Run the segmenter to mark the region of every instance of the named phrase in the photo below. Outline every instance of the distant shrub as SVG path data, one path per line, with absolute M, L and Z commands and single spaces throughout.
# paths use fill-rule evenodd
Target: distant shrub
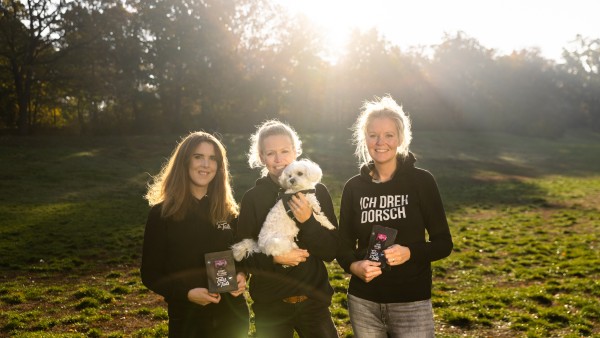
M 469 314 L 453 311 L 448 311 L 443 314 L 443 319 L 448 323 L 451 325 L 463 328 L 467 328 L 473 325 L 474 324 L 474 320 Z
M 94 298 L 86 297 L 85 296 L 75 307 L 76 309 L 81 310 L 89 308 L 98 308 L 100 305 L 99 301 Z
M 41 320 L 31 328 L 31 330 L 36 331 L 46 331 L 55 326 L 56 326 L 57 322 L 56 320 L 49 320 L 45 319 L 47 320 Z
M 138 338 L 157 337 L 164 337 L 168 335 L 168 327 L 167 325 L 163 323 L 156 326 L 152 328 L 147 328 L 136 331 L 133 335 L 133 337 Z
M 11 319 L 13 320 L 9 320 L 2 328 L 2 331 L 6 332 L 10 332 L 10 331 L 22 329 L 25 327 L 24 323 L 16 319 Z
M 541 313 L 540 312 L 540 317 L 544 319 L 550 323 L 560 324 L 561 326 L 569 323 L 570 319 L 566 314 L 561 311 L 561 309 L 557 309 L 553 308 L 548 310 Z
M 130 292 L 130 291 L 127 287 L 121 286 L 115 286 L 111 291 L 112 294 L 116 294 L 121 295 L 129 294 Z
M 587 305 L 589 306 L 584 306 L 581 310 L 581 314 L 586 318 L 593 320 L 599 320 L 600 318 L 600 308 L 599 306 Z
M 528 297 L 532 300 L 541 305 L 548 306 L 552 305 L 552 299 L 546 295 L 538 294 L 540 295 L 535 295 Z
M 88 330 L 86 334 L 87 337 L 92 338 L 97 338 L 102 337 L 102 332 L 101 330 L 96 328 L 91 328 L 93 329 Z
M 164 308 L 160 307 L 159 308 L 155 308 L 152 312 L 153 316 L 152 318 L 156 320 L 167 320 L 168 318 L 168 314 L 166 310 Z
M 64 317 L 59 321 L 63 324 L 70 325 L 78 323 L 82 323 L 86 320 L 81 316 L 79 316 L 69 315 Z
M 2 301 L 8 304 L 13 305 L 22 304 L 26 302 L 26 298 L 24 294 L 19 292 L 15 292 L 15 293 L 5 295 L 1 297 L 0 298 Z
M 108 279 L 113 279 L 118 278 L 122 276 L 122 274 L 118 272 L 113 272 L 109 273 L 106 277 Z
M 79 289 L 74 294 L 75 298 L 80 299 L 86 297 L 99 298 L 103 295 L 104 291 L 100 289 L 89 287 L 83 287 Z
M 75 292 L 74 296 L 78 299 L 88 298 L 92 298 L 102 303 L 107 304 L 112 302 L 113 298 L 110 294 L 105 291 L 101 289 L 90 287 L 82 287 Z
M 144 307 L 137 310 L 136 313 L 139 315 L 146 316 L 151 314 L 153 312 L 149 309 Z

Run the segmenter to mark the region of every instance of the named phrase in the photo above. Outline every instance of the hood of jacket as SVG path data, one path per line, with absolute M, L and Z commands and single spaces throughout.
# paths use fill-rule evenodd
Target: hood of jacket
M 413 153 L 409 151 L 408 156 L 404 157 L 398 154 L 397 154 L 396 158 L 397 164 L 396 170 L 392 179 L 392 180 L 396 179 L 399 175 L 398 174 L 414 168 L 414 166 L 416 159 Z M 362 166 L 360 170 L 360 176 L 361 178 L 370 182 L 372 181 L 372 176 L 371 174 L 375 168 L 375 165 L 373 161 L 371 161 L 367 164 Z

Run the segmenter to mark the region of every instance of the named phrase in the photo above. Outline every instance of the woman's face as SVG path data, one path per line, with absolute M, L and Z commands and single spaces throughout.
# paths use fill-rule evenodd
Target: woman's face
M 392 119 L 385 117 L 378 117 L 371 120 L 366 129 L 366 140 L 368 151 L 375 164 L 380 165 L 389 163 L 396 160 L 397 149 L 400 144 L 400 141 L 396 125 Z
M 262 143 L 261 160 L 265 165 L 271 177 L 275 179 L 279 177 L 287 165 L 296 160 L 297 155 L 294 146 L 290 137 L 286 135 L 272 135 L 263 139 Z
M 216 175 L 218 167 L 214 144 L 207 142 L 202 142 L 196 147 L 191 156 L 188 170 L 190 179 L 192 183 L 191 187 L 193 195 L 198 198 L 202 198 L 206 194 L 209 183 L 213 180 Z

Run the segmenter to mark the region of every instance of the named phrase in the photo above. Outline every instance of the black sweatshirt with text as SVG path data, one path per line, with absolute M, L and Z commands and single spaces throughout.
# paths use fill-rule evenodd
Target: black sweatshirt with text
M 453 244 L 441 198 L 435 179 L 428 171 L 414 167 L 415 159 L 410 153 L 406 158 L 397 156 L 397 168 L 392 179 L 382 183 L 373 182 L 370 172 L 373 164 L 361 168 L 360 174 L 347 181 L 344 187 L 341 203 L 339 229 L 341 240 L 340 249 L 336 258 L 341 267 L 348 273 L 351 263 L 365 259 L 371 232 L 373 225 L 379 225 L 396 229 L 398 233 L 394 243 L 410 248 L 411 257 L 406 263 L 393 267 L 368 283 L 353 275 L 350 281 L 348 293 L 360 298 L 379 303 L 388 303 L 409 302 L 430 299 L 432 282 L 431 262 L 447 257 L 452 252 Z
M 187 297 L 188 291 L 194 288 L 208 288 L 208 280 L 205 262 L 205 253 L 229 250 L 233 243 L 236 221 L 220 221 L 215 224 L 209 221 L 209 195 L 199 200 L 195 200 L 192 208 L 181 221 L 176 221 L 171 218 L 161 218 L 162 203 L 153 206 L 149 212 L 144 235 L 141 275 L 143 284 L 156 293 L 162 295 L 169 304 L 189 302 Z
M 303 295 L 330 305 L 333 290 L 329 283 L 327 270 L 323 261 L 332 261 L 335 257 L 339 242 L 338 231 L 325 229 L 313 216 L 303 223 L 295 222 L 300 229 L 296 242 L 300 248 L 308 250 L 310 255 L 307 261 L 293 267 L 284 267 L 273 262 L 273 257 L 262 253 L 255 253 L 242 261 L 247 271 L 251 273 L 250 285 L 249 289 L 251 298 L 256 302 L 268 302 L 279 301 L 287 297 Z M 277 201 L 280 188 L 269 176 L 258 178 L 255 187 L 246 192 L 242 200 L 238 223 L 237 242 L 247 238 L 257 240 L 263 224 L 270 210 Z M 331 198 L 327 189 L 323 184 L 316 184 L 316 196 L 322 211 L 332 224 L 337 227 L 337 222 Z

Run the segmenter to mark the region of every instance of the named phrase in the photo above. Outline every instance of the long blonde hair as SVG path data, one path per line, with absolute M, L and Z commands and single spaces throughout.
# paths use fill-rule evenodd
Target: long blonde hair
M 192 132 L 179 143 L 168 160 L 163 166 L 159 174 L 153 177 L 153 182 L 148 185 L 148 190 L 145 196 L 151 206 L 162 203 L 161 215 L 164 219 L 171 217 L 176 220 L 182 220 L 193 205 L 195 198 L 191 192 L 191 180 L 189 176 L 189 166 L 193 152 L 199 144 L 206 142 L 213 145 L 217 161 L 217 173 L 209 184 L 207 193 L 210 197 L 210 213 L 209 218 L 212 223 L 219 221 L 225 221 L 238 215 L 238 207 L 233 197 L 229 167 L 225 148 L 219 140 L 212 135 L 204 132 Z
M 366 135 L 369 124 L 376 118 L 388 118 L 393 121 L 396 127 L 400 143 L 396 151 L 403 157 L 408 156 L 410 143 L 412 139 L 411 122 L 408 116 L 390 95 L 379 98 L 376 97 L 374 101 L 368 101 L 364 102 L 360 113 L 353 127 L 353 140 L 356 145 L 355 155 L 357 156 L 359 167 L 367 164 L 371 161 L 366 142 Z

